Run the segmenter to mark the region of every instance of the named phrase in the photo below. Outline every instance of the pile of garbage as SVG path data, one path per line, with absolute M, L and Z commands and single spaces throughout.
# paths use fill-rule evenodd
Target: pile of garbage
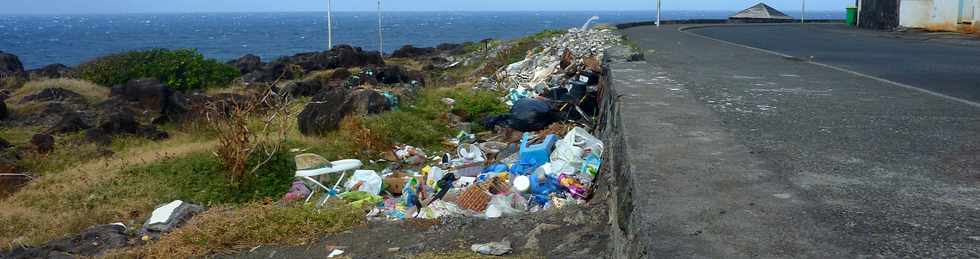
M 420 148 L 404 145 L 393 147 L 386 160 L 395 162 L 381 172 L 370 170 L 353 170 L 351 177 L 326 185 L 315 183 L 322 189 L 305 190 L 303 181 L 298 181 L 287 195 L 288 200 L 309 199 L 315 191 L 324 191 L 327 200 L 334 197 L 348 201 L 354 207 L 366 210 L 369 219 L 400 220 L 411 218 L 432 219 L 446 217 L 467 217 L 494 218 L 559 208 L 583 203 L 590 198 L 602 161 L 604 143 L 592 134 L 605 70 L 602 63 L 604 50 L 620 40 L 613 31 L 601 29 L 570 29 L 568 33 L 545 42 L 540 51 L 530 54 L 523 60 L 500 69 L 493 79 L 483 78 L 481 86 L 508 90 L 509 95 L 500 101 L 512 106 L 509 114 L 485 119 L 483 127 L 494 131 L 474 134 L 462 127 L 459 134 L 447 140 L 456 150 L 442 154 L 431 154 Z M 314 160 L 297 158 L 298 168 L 312 170 L 333 164 L 333 172 L 345 168 L 359 168 L 359 162 L 351 161 L 327 162 L 301 162 Z M 444 102 L 451 106 L 456 102 L 448 98 Z
M 584 29 L 572 28 L 566 33 L 549 41 L 544 43 L 540 51 L 531 53 L 523 60 L 501 68 L 491 77 L 482 77 L 477 86 L 489 88 L 503 88 L 509 92 L 507 103 L 513 105 L 517 100 L 534 96 L 544 96 L 557 100 L 568 100 L 581 99 L 582 93 L 586 90 L 597 91 L 596 82 L 601 75 L 605 50 L 610 48 L 621 42 L 621 38 L 614 32 L 608 29 Z M 587 86 L 594 86 L 588 89 L 583 88 Z
M 390 152 L 398 161 L 380 173 L 372 170 L 355 170 L 348 179 L 337 182 L 338 189 L 326 188 L 326 196 L 333 196 L 349 202 L 355 208 L 371 209 L 367 217 L 400 220 L 408 218 L 434 219 L 444 217 L 472 217 L 491 218 L 545 210 L 583 203 L 589 197 L 602 162 L 603 143 L 584 128 L 565 123 L 556 123 L 537 133 L 527 132 L 520 134 L 520 142 L 510 143 L 495 140 L 477 141 L 477 136 L 463 133 L 461 138 L 452 139 L 459 143 L 455 152 L 431 156 L 419 148 L 402 145 Z M 304 184 L 297 182 L 285 198 L 291 200 L 299 200 L 311 194 L 311 190 L 303 188 Z

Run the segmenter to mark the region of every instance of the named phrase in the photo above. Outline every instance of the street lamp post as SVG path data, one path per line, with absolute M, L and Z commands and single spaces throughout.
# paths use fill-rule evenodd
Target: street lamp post
M 332 48 L 333 47 L 332 38 L 332 10 L 331 1 L 333 0 L 327 0 L 327 16 L 328 36 L 328 50 Z
M 805 0 L 801 0 L 802 4 L 801 11 L 801 24 L 805 24 L 806 5 L 806 1 Z
M 658 28 L 661 24 L 661 0 L 657 0 L 657 16 L 656 25 Z
M 379 44 L 379 51 L 382 55 L 383 58 L 384 47 L 383 43 L 382 18 L 382 0 L 378 0 L 378 24 Z

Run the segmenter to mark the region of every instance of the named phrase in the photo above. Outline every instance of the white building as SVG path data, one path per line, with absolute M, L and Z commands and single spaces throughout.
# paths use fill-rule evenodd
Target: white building
M 971 33 L 976 33 L 980 32 L 980 0 L 901 0 L 899 11 L 899 25 L 904 27 L 919 28 L 941 31 L 955 31 Z

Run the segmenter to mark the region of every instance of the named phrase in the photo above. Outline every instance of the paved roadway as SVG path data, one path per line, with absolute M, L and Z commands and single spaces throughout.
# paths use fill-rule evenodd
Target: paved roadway
M 711 40 L 671 27 L 635 27 L 624 32 L 646 52 L 647 62 L 613 64 L 613 78 L 621 98 L 623 125 L 634 175 L 634 204 L 640 217 L 639 238 L 646 239 L 646 254 L 660 258 L 691 257 L 724 258 L 740 257 L 785 258 L 921 257 L 980 257 L 980 108 L 960 102 L 796 60 Z M 797 28 L 778 26 L 774 27 L 724 27 L 692 31 L 714 36 L 734 35 L 758 40 L 760 47 L 783 46 L 777 50 L 859 70 L 971 100 L 980 96 L 967 88 L 973 82 L 943 69 L 971 66 L 966 60 L 977 57 L 974 50 L 951 46 L 907 51 L 911 43 L 860 33 L 837 35 L 817 32 L 827 38 L 852 37 L 850 41 L 889 46 L 878 51 L 871 47 L 835 50 L 838 41 L 800 34 Z M 799 43 L 796 48 L 785 47 L 780 41 Z M 759 32 L 773 33 L 757 37 L 743 36 Z M 979 70 L 958 71 L 976 77 Z M 927 65 L 904 61 L 928 60 Z
M 901 83 L 980 103 L 980 47 L 973 45 L 959 45 L 913 38 L 903 38 L 889 37 L 894 35 L 851 29 L 843 25 L 814 25 L 805 26 L 743 26 L 709 27 L 690 31 L 698 34 L 781 53 L 805 59 L 836 66 Z

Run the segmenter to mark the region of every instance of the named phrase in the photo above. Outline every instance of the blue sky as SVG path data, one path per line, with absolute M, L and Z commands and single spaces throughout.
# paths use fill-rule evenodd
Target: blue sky
M 269 12 L 292 11 L 324 11 L 326 0 L 141 0 L 0 0 L 2 7 L 0 13 L 14 14 L 33 13 L 141 13 L 204 12 Z M 383 3 L 389 11 L 500 11 L 533 10 L 537 11 L 552 10 L 655 10 L 655 0 L 471 0 L 387 0 Z M 663 0 L 665 10 L 739 10 L 758 3 L 760 0 Z M 372 0 L 333 0 L 335 11 L 350 11 L 374 10 L 376 1 Z M 846 6 L 854 3 L 854 0 L 808 0 L 808 10 L 841 10 Z M 770 0 L 765 2 L 783 11 L 800 10 L 801 0 Z

